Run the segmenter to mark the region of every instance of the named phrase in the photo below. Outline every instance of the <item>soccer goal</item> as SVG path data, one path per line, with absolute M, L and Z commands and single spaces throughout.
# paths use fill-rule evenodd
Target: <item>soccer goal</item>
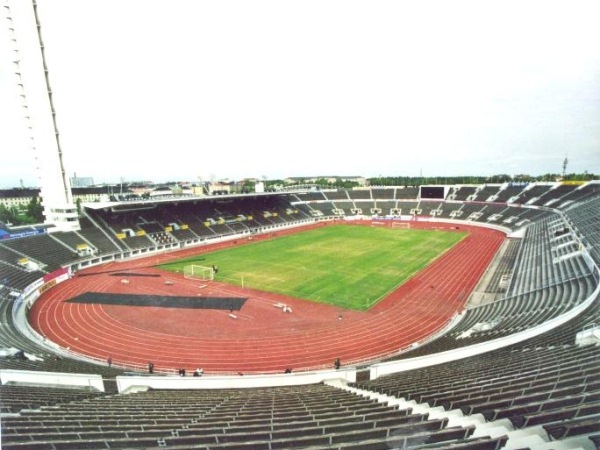
M 184 267 L 184 277 L 189 279 L 212 280 L 214 279 L 214 271 L 212 267 L 209 267 L 197 265 L 188 265 Z
M 411 227 L 409 222 L 392 222 L 392 228 L 408 229 L 412 228 Z

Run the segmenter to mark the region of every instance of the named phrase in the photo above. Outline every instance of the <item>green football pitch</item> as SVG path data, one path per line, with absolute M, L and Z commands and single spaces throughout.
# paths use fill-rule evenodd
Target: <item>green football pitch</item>
M 334 225 L 263 241 L 251 242 L 224 250 L 207 253 L 160 266 L 164 270 L 184 273 L 184 267 L 192 264 L 210 267 L 214 265 L 218 267 L 216 280 L 235 285 L 281 294 L 356 310 L 366 310 L 383 298 L 466 236 L 467 232 L 423 230 L 341 225 Z

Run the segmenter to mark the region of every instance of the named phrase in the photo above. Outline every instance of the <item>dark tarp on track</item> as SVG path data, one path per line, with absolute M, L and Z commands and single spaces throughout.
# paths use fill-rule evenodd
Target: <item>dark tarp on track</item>
M 172 308 L 207 309 L 230 310 L 240 310 L 247 299 L 238 297 L 194 297 L 172 296 L 150 295 L 116 294 L 91 292 L 87 292 L 66 301 L 69 303 L 94 304 L 155 307 Z

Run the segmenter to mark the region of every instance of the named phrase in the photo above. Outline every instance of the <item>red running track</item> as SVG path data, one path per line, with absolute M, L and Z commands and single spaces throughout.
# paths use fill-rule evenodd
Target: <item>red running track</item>
M 152 266 L 169 260 L 213 250 L 215 246 L 202 247 L 132 261 L 111 263 L 82 271 L 73 278 L 56 286 L 36 301 L 29 314 L 31 325 L 48 339 L 79 354 L 101 359 L 112 358 L 114 364 L 145 366 L 149 360 L 154 362 L 156 370 L 172 371 L 181 367 L 191 370 L 201 366 L 208 373 L 256 373 L 279 372 L 288 367 L 297 370 L 329 368 L 338 356 L 344 364 L 351 364 L 391 355 L 415 342 L 422 341 L 445 326 L 455 313 L 463 309 L 466 301 L 503 241 L 504 234 L 495 230 L 460 225 L 460 230 L 469 232 L 467 237 L 367 312 L 343 311 L 339 308 L 263 292 L 239 288 L 212 281 L 202 288 L 199 281 L 160 271 Z M 209 296 L 237 296 L 249 298 L 242 309 L 236 313 L 237 319 L 229 318 L 229 311 L 196 309 L 168 309 L 153 307 L 65 303 L 69 299 L 88 291 L 114 293 L 133 293 L 154 295 Z M 157 274 L 161 277 L 128 276 L 129 284 L 121 284 L 122 277 L 110 275 L 114 271 Z M 456 224 L 443 224 L 412 223 L 412 227 L 456 229 Z M 282 309 L 273 305 L 281 301 L 292 308 L 293 313 L 283 313 Z M 215 245 L 243 245 L 243 240 Z M 274 235 L 259 237 L 266 240 Z

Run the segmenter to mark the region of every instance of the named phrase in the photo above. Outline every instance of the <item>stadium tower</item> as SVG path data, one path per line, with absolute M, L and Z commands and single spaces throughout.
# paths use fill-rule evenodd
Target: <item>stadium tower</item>
M 65 166 L 60 142 L 45 56 L 40 24 L 37 11 L 37 4 L 35 0 L 5 0 L 4 9 L 14 52 L 13 66 L 29 132 L 30 148 L 34 151 L 41 190 L 42 204 L 46 223 L 54 226 L 49 230 L 62 231 L 76 230 L 80 229 L 76 207 L 73 201 L 70 183 Z

